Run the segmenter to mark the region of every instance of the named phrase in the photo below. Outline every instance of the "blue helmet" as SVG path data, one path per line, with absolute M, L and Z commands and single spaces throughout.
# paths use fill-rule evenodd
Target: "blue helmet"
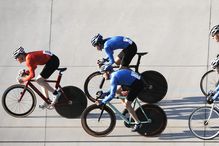
M 218 32 L 219 34 L 219 25 L 217 25 L 213 27 L 210 32 L 210 34 L 213 38 Z
M 113 71 L 113 67 L 110 65 L 102 65 L 100 68 L 100 72 L 103 73 L 104 73 L 108 71 L 112 72 Z
M 103 39 L 103 36 L 99 34 L 95 35 L 91 40 L 92 47 L 93 45 L 94 47 L 99 44 L 102 43 Z

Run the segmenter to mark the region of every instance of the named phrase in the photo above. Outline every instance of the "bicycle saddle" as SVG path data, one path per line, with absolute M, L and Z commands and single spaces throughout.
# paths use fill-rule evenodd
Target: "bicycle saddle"
M 58 68 L 57 70 L 62 72 L 68 69 L 66 68 Z
M 137 55 L 142 56 L 148 54 L 148 52 L 140 52 L 136 53 Z

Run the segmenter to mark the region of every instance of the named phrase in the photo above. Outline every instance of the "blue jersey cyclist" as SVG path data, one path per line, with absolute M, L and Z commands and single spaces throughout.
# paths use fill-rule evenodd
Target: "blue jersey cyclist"
M 103 74 L 103 77 L 107 80 L 111 79 L 110 80 L 110 88 L 108 92 L 101 94 L 103 95 L 102 98 L 104 99 L 96 101 L 96 104 L 99 105 L 105 104 L 111 100 L 115 97 L 116 93 L 121 93 L 122 89 L 124 89 L 124 87 L 129 89 L 127 96 L 125 100 L 126 101 L 122 101 L 126 108 L 127 109 L 134 120 L 136 124 L 135 125 L 132 130 L 134 132 L 138 130 L 141 126 L 141 124 L 134 110 L 131 105 L 131 104 L 138 95 L 143 89 L 144 88 L 144 84 L 142 80 L 141 81 L 141 76 L 135 72 L 129 69 L 124 69 L 118 70 L 114 72 L 112 66 L 107 65 L 103 65 L 100 69 Z M 122 87 L 118 89 L 120 90 L 117 90 L 117 87 Z
M 91 44 L 99 50 L 101 51 L 104 49 L 108 59 L 109 59 L 109 63 L 107 64 L 111 65 L 115 63 L 115 64 L 120 65 L 120 68 L 127 68 L 129 65 L 131 61 L 137 52 L 137 47 L 134 41 L 133 42 L 130 38 L 122 36 L 116 36 L 103 39 L 102 35 L 98 34 L 94 36 L 91 41 Z M 115 60 L 113 54 L 115 52 L 113 51 L 118 49 L 122 49 L 122 50 L 119 54 Z
M 210 91 L 208 94 L 207 98 L 207 102 L 210 104 L 214 102 L 215 100 L 219 98 L 219 86 L 218 84 L 214 91 Z M 215 25 L 210 31 L 210 36 L 217 42 L 219 42 L 219 25 Z M 216 58 L 211 62 L 211 67 L 217 71 L 219 74 L 219 53 Z

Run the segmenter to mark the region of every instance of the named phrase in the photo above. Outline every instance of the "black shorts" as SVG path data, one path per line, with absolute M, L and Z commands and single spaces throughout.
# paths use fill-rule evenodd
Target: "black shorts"
M 121 60 L 121 65 L 127 67 L 128 67 L 132 59 L 135 55 L 137 52 L 137 47 L 135 43 L 133 42 L 132 44 L 127 47 L 127 48 L 122 50 L 118 55 L 118 56 Z
M 58 70 L 59 64 L 59 60 L 57 56 L 53 54 L 48 62 L 47 62 L 42 71 L 40 74 L 44 79 L 48 79 L 53 73 L 57 68 Z
M 144 84 L 142 80 L 140 80 L 136 79 L 132 84 L 130 87 L 130 88 L 127 98 L 128 101 L 133 102 L 138 95 L 144 88 Z

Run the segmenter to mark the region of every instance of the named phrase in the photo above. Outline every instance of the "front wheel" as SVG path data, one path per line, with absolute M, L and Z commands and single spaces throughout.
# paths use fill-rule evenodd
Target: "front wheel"
M 141 73 L 143 80 L 145 84 L 145 88 L 144 89 L 138 96 L 141 101 L 149 103 L 154 103 L 158 102 L 163 99 L 167 92 L 168 86 L 167 82 L 164 76 L 158 72 L 154 71 L 150 70 L 152 71 L 146 71 L 142 73 Z
M 84 91 L 86 95 L 90 101 L 95 102 L 96 100 L 96 95 L 97 91 L 104 91 L 102 92 L 108 91 L 108 89 L 110 86 L 110 82 L 104 79 L 101 72 L 97 71 L 89 75 L 85 81 L 84 86 Z
M 114 113 L 110 108 L 106 106 L 102 107 L 98 106 L 95 104 L 94 104 L 85 109 L 85 110 L 82 114 L 81 119 L 81 123 L 83 128 L 88 134 L 96 137 L 105 136 L 109 134 L 114 128 L 116 124 L 116 118 Z
M 206 72 L 202 77 L 200 83 L 200 87 L 202 92 L 206 97 L 208 93 L 211 89 L 213 91 L 215 88 L 219 83 L 219 73 L 218 75 L 217 71 L 214 70 L 210 70 Z
M 213 139 L 214 138 L 218 135 L 219 135 L 219 113 L 217 109 L 215 108 L 214 107 L 212 111 L 212 107 L 208 106 L 203 106 L 205 107 L 200 107 L 193 111 L 189 117 L 189 119 L 188 123 L 190 131 L 198 138 L 205 140 Z
M 32 113 L 36 106 L 36 99 L 35 95 L 30 88 L 26 88 L 24 85 L 16 84 L 18 85 L 13 85 L 6 89 L 4 93 L 3 92 L 2 100 L 2 104 L 5 111 L 9 114 L 14 117 L 25 117 Z M 21 97 L 21 96 L 23 92 L 25 92 L 22 98 Z
M 70 118 L 75 118 L 79 117 L 87 106 L 87 100 L 85 95 L 83 91 L 77 87 L 73 86 L 67 86 L 62 88 L 62 94 L 60 98 L 58 100 L 57 104 L 55 104 L 55 108 L 58 114 L 59 114 L 63 117 Z

